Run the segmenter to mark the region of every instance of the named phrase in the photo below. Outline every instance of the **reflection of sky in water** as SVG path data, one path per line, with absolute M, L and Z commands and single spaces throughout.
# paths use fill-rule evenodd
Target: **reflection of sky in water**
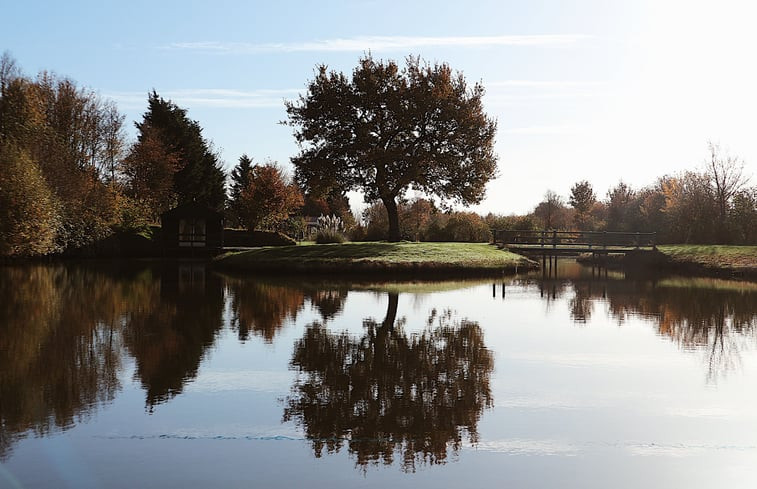
M 397 468 L 369 468 L 365 476 L 345 449 L 317 460 L 296 422 L 282 423 L 282 409 L 298 374 L 290 369 L 293 344 L 302 338 L 305 326 L 324 319 L 308 294 L 295 318 L 288 317 L 269 342 L 254 334 L 242 342 L 232 326 L 230 298 L 225 298 L 223 326 L 203 354 L 195 376 L 186 379 L 179 394 L 155 405 L 151 415 L 145 407 L 145 392 L 132 358 L 124 355 L 120 391 L 88 420 L 43 438 L 28 437 L 15 443 L 3 467 L 29 487 L 130 487 L 199 486 L 248 487 L 251 480 L 267 487 L 320 486 L 344 487 L 389 485 L 423 487 L 463 484 L 521 487 L 753 487 L 757 472 L 757 413 L 757 358 L 753 331 L 729 336 L 736 340 L 738 361 L 727 363 L 720 375 L 710 376 L 710 344 L 685 344 L 660 331 L 659 318 L 647 310 L 618 317 L 613 312 L 614 288 L 595 284 L 588 299 L 592 311 L 585 322 L 576 323 L 571 302 L 579 292 L 568 282 L 548 301 L 543 297 L 537 280 L 507 280 L 504 300 L 498 280 L 493 294 L 491 281 L 461 284 L 459 289 L 400 293 L 396 312 L 407 334 L 422 334 L 431 311 L 453 310 L 453 317 L 477 322 L 483 330 L 485 346 L 495 355 L 491 380 L 493 406 L 483 410 L 477 427 L 479 442 L 472 446 L 463 436 L 463 449 L 441 466 L 418 465 L 415 475 L 402 474 Z M 341 310 L 324 322 L 329 332 L 364 336 L 363 320 L 369 316 L 380 323 L 387 312 L 388 294 L 379 290 L 349 290 Z M 0 488 L 9 479 L 0 475 Z

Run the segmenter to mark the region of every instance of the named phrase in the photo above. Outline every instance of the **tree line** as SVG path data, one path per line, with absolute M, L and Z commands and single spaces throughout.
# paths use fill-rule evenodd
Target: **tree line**
M 674 175 L 661 176 L 652 184 L 637 189 L 621 181 L 608 190 L 603 199 L 599 198 L 590 182 L 586 180 L 575 182 L 567 199 L 550 190 L 546 192 L 542 201 L 529 214 L 505 216 L 490 214 L 484 218 L 492 229 L 535 230 L 579 230 L 656 232 L 660 243 L 725 244 L 757 244 L 757 186 L 750 186 L 750 178 L 745 174 L 743 161 L 729 154 L 717 144 L 709 142 L 707 158 L 698 170 L 690 170 Z
M 125 118 L 113 102 L 88 89 L 80 87 L 71 79 L 44 71 L 33 77 L 23 74 L 15 61 L 7 52 L 0 59 L 0 231 L 0 256 L 32 256 L 75 252 L 118 232 L 148 232 L 151 224 L 157 223 L 162 212 L 191 201 L 220 211 L 227 208 L 226 175 L 218 153 L 203 135 L 199 123 L 189 118 L 186 110 L 152 92 L 147 96 L 147 110 L 136 124 L 137 138 L 133 143 L 128 143 L 124 124 Z M 256 178 L 247 179 L 272 190 L 271 180 L 286 178 L 279 170 L 273 171 L 266 165 L 254 171 Z M 237 207 L 244 197 L 258 199 L 255 187 L 233 188 L 231 204 Z M 274 221 L 273 210 L 269 203 L 257 214 Z M 244 223 L 253 228 L 261 223 L 247 219 Z M 296 197 L 287 201 L 290 206 L 299 203 Z
M 299 151 L 292 159 L 292 176 L 274 161 L 257 162 L 244 154 L 228 176 L 218 153 L 187 110 L 151 91 L 133 143 L 127 140 L 123 116 L 114 103 L 64 77 L 44 71 L 33 77 L 25 75 L 7 52 L 0 61 L 0 256 L 23 256 L 67 253 L 83 249 L 115 233 L 148 233 L 163 212 L 190 201 L 225 212 L 227 226 L 301 234 L 305 227 L 304 216 L 337 215 L 353 240 L 378 240 L 487 241 L 495 229 L 573 229 L 657 231 L 661 241 L 689 243 L 757 243 L 757 192 L 743 173 L 743 163 L 710 144 L 710 157 L 704 170 L 663 177 L 648 187 L 634 189 L 621 181 L 600 200 L 587 180 L 575 184 L 567 200 L 550 190 L 532 213 L 523 216 L 479 215 L 471 212 L 443 210 L 481 202 L 486 183 L 497 174 L 497 157 L 492 148 L 497 124 L 483 112 L 481 84 L 468 85 L 462 75 L 443 63 L 429 64 L 416 57 L 407 57 L 405 66 L 364 55 L 350 76 L 319 66 L 305 93 L 285 106 Z M 346 194 L 361 190 L 369 207 L 360 215 L 353 215 Z M 424 197 L 408 199 L 411 189 Z

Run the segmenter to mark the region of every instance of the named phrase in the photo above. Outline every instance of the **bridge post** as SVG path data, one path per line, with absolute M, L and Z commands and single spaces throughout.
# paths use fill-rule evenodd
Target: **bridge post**
M 635 249 L 639 249 L 640 243 L 640 235 L 638 231 L 637 231 L 635 235 Z
M 602 239 L 603 249 L 605 249 L 606 251 L 607 245 L 607 233 L 605 230 L 603 233 Z
M 557 244 L 557 231 L 555 230 L 553 230 L 552 242 L 553 248 L 556 248 Z

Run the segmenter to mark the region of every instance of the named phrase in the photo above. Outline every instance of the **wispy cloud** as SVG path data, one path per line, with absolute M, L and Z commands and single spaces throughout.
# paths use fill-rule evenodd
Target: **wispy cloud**
M 520 135 L 567 135 L 578 134 L 587 130 L 584 127 L 575 125 L 545 125 L 541 126 L 532 126 L 509 128 L 500 129 L 499 133 L 503 134 Z
M 246 90 L 209 88 L 204 89 L 183 89 L 159 91 L 159 95 L 165 98 L 170 99 L 182 106 L 218 108 L 260 108 L 283 107 L 283 99 L 294 99 L 301 89 L 268 89 Z M 140 108 L 146 106 L 147 92 L 111 92 L 103 95 L 114 100 L 124 108 Z
M 400 36 L 367 36 L 284 43 L 255 43 L 212 41 L 198 42 L 177 42 L 162 46 L 163 49 L 223 54 L 248 54 L 272 52 L 358 52 L 370 50 L 377 51 L 403 51 L 426 47 L 480 47 L 525 46 L 564 47 L 574 45 L 592 37 L 584 34 L 546 34 L 542 35 L 464 36 L 426 37 Z

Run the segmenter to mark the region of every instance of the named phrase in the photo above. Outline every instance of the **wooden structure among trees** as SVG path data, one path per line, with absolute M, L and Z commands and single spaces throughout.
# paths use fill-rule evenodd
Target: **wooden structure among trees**
M 162 235 L 164 249 L 192 249 L 199 248 L 209 250 L 220 250 L 223 246 L 223 214 L 213 209 L 197 203 L 184 204 L 165 212 L 161 215 Z
M 604 254 L 614 253 L 623 254 L 634 252 L 656 250 L 656 233 L 624 232 L 563 231 L 539 231 L 499 230 L 494 233 L 494 244 L 500 244 L 515 252 L 532 253 L 551 256 L 562 255 L 570 255 L 583 253 Z

